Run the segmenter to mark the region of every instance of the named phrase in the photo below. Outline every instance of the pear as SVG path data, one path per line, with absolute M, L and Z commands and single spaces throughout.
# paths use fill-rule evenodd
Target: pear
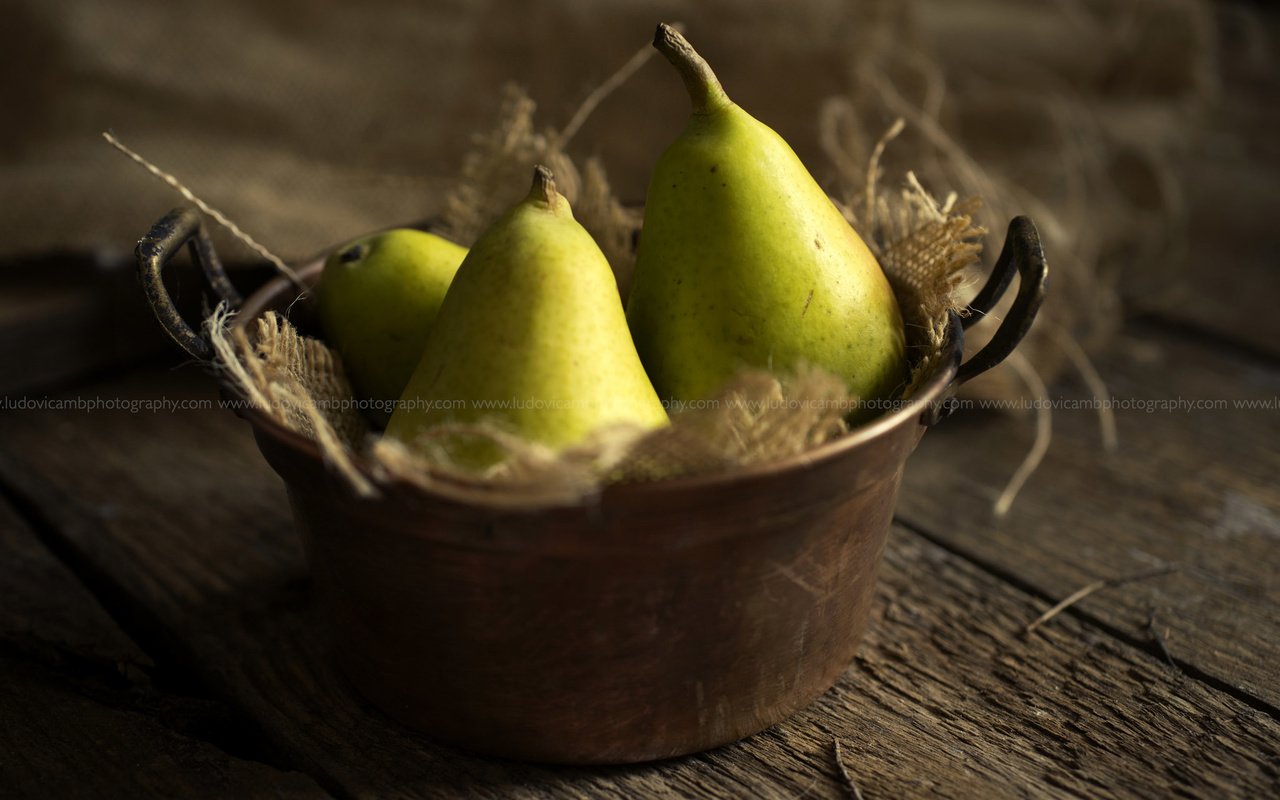
M 653 45 L 677 68 L 692 99 L 692 114 L 682 134 L 660 155 L 649 185 L 627 314 L 638 350 L 660 397 L 688 402 L 709 396 L 742 368 L 755 367 L 780 371 L 803 363 L 818 366 L 842 378 L 851 392 L 864 401 L 889 397 L 906 380 L 903 325 L 896 299 L 875 257 L 783 139 L 731 101 L 708 65 L 674 28 L 660 24 Z
M 645 373 L 630 336 L 614 274 L 596 243 L 574 218 L 567 200 L 557 192 L 551 171 L 538 166 L 529 195 L 484 232 L 465 258 L 443 303 L 420 360 L 385 432 L 390 437 L 410 444 L 419 433 L 440 424 L 490 422 L 525 439 L 559 450 L 574 444 L 602 426 L 624 422 L 652 429 L 667 423 L 667 414 Z M 491 454 L 462 453 L 463 467 L 487 467 Z
M 375 408 L 383 410 L 382 422 L 404 389 L 420 357 L 429 331 L 452 279 L 468 250 L 434 234 L 410 229 L 393 229 L 354 240 L 334 251 L 326 261 L 318 288 L 318 311 L 326 341 L 340 353 L 344 367 L 359 397 L 373 399 Z

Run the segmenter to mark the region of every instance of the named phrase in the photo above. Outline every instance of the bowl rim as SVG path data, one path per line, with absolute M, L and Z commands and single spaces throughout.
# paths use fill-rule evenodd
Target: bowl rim
M 779 459 L 718 472 L 652 480 L 623 482 L 603 485 L 600 494 L 694 491 L 770 475 L 778 476 L 810 469 L 859 448 L 914 421 L 924 428 L 931 408 L 954 385 L 963 350 L 963 335 L 953 314 L 937 364 L 908 401 L 839 437 L 809 450 Z M 359 471 L 381 492 L 428 494 L 479 506 L 517 507 L 580 506 L 599 496 L 566 495 L 545 489 L 487 483 L 442 471 L 430 470 L 431 483 L 427 485 L 396 477 L 374 476 L 367 458 L 356 452 L 352 460 Z M 289 429 L 254 406 L 242 406 L 238 411 L 258 433 L 266 434 L 282 446 L 328 470 L 328 464 L 315 441 Z M 277 275 L 247 297 L 228 327 L 242 330 L 276 304 L 272 301 L 298 287 L 290 278 Z M 295 271 L 302 282 L 312 287 L 324 265 L 324 257 L 317 257 Z M 224 391 L 240 396 L 238 389 L 220 381 Z

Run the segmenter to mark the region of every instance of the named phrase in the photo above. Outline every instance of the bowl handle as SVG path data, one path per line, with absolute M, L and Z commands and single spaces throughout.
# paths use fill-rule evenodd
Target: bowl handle
M 1048 275 L 1048 268 L 1037 229 L 1029 217 L 1019 216 L 1011 220 L 1003 247 L 988 281 L 962 312 L 952 311 L 949 326 L 954 356 L 958 362 L 963 352 L 964 331 L 988 314 L 1003 297 L 1016 273 L 1020 278 L 1018 293 L 1011 307 L 990 341 L 969 359 L 958 364 L 956 375 L 948 390 L 946 398 L 933 406 L 922 421 L 927 425 L 935 424 L 953 413 L 957 406 L 954 394 L 959 386 L 1003 362 L 1013 351 L 1029 331 L 1045 298 Z
M 220 299 L 235 309 L 243 303 L 241 296 L 231 283 L 207 233 L 201 214 L 194 207 L 178 207 L 162 217 L 138 243 L 135 252 L 140 281 L 149 304 L 167 334 L 188 353 L 197 359 L 206 360 L 212 356 L 212 348 L 206 338 L 191 327 L 182 317 L 162 280 L 162 271 L 184 244 L 188 245 L 192 258 L 200 267 L 208 284 Z

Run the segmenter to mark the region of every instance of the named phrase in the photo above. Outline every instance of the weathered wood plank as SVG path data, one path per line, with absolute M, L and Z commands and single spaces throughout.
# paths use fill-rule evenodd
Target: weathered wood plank
M 25 655 L 51 665 L 63 660 L 86 661 L 108 671 L 129 675 L 151 667 L 151 660 L 115 623 L 94 598 L 66 567 L 53 556 L 8 503 L 0 497 L 0 641 L 9 652 Z
M 329 797 L 311 779 L 300 773 L 282 772 L 259 763 L 234 758 L 213 746 L 179 735 L 145 715 L 106 706 L 66 688 L 58 678 L 27 663 L 0 657 L 0 795 L 9 798 L 218 798 L 237 797 L 314 798 Z
M 1147 622 L 1154 611 L 1157 629 L 1175 659 L 1274 706 L 1280 706 L 1280 690 L 1275 666 L 1280 653 L 1280 412 L 1280 368 L 1164 330 L 1147 328 L 1129 332 L 1098 366 L 1115 399 L 1131 407 L 1116 409 L 1120 447 L 1113 456 L 1102 452 L 1095 411 L 1061 406 L 1054 413 L 1054 438 L 1046 460 L 1026 486 L 1006 520 L 995 520 L 991 510 L 994 497 L 1025 454 L 1033 431 L 1032 421 L 991 414 L 958 415 L 928 435 L 909 467 L 898 516 L 954 549 L 1016 578 L 1048 598 L 1062 598 L 1094 580 L 1139 572 L 1165 563 L 1179 565 L 1177 574 L 1100 591 L 1082 602 L 1079 609 L 1136 640 L 1150 640 Z M 1080 386 L 1065 386 L 1058 398 L 1069 405 L 1089 397 Z
M 155 688 L 147 676 L 155 665 L 6 502 L 0 498 L 0 721 L 0 795 L 7 797 L 327 797 L 311 779 L 228 754 L 216 746 L 183 734 L 181 728 L 198 729 L 224 719 L 215 703 L 170 695 Z
M 877 797 L 933 795 L 963 797 L 1059 794 L 1090 796 L 1201 796 L 1274 791 L 1277 785 L 1276 721 L 1181 677 L 1159 662 L 1071 618 L 1039 639 L 1019 636 L 1031 600 L 1022 592 L 899 528 L 886 556 L 879 617 L 858 661 L 838 686 L 810 711 L 813 726 L 783 727 L 784 735 L 809 739 L 808 752 L 817 754 L 822 738 L 814 732 L 830 719 L 854 756 L 851 771 L 869 776 L 862 786 Z M 1211 741 L 1210 752 L 1197 752 L 1198 742 Z
M 1016 632 L 1041 609 L 1035 599 L 902 528 L 896 530 L 886 557 L 875 625 L 861 656 L 836 688 L 805 712 L 764 734 L 709 754 L 639 767 L 600 769 L 544 768 L 470 757 L 407 733 L 357 701 L 328 665 L 326 646 L 306 606 L 305 570 L 280 485 L 261 461 L 244 426 L 227 413 L 208 409 L 169 415 L 94 414 L 76 418 L 47 412 L 0 416 L 0 480 L 26 496 L 158 631 L 180 643 L 194 673 L 258 722 L 289 760 L 342 791 L 359 797 L 742 797 L 843 796 L 831 751 L 832 737 L 844 741 L 848 766 L 867 796 L 970 796 L 1179 794 L 1260 796 L 1280 791 L 1275 744 L 1280 738 L 1280 723 L 1256 708 L 1169 669 L 1154 657 L 1065 615 L 1034 638 Z M 94 390 L 101 394 L 198 399 L 212 394 L 187 375 L 144 376 Z M 115 504 L 110 514 L 85 513 L 105 503 Z

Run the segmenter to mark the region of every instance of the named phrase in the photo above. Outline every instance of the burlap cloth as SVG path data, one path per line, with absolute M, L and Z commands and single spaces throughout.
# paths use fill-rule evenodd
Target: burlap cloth
M 849 102 L 873 140 L 899 115 L 911 124 L 891 156 L 890 171 L 908 164 L 929 186 L 985 197 L 984 225 L 998 231 L 1013 213 L 1032 213 L 1055 252 L 1090 262 L 1117 247 L 1136 248 L 1141 262 L 1177 246 L 1178 204 L 1168 170 L 1210 85 L 1212 32 L 1204 0 L 1027 3 L 1023 0 L 843 0 L 780 4 L 751 0 L 588 4 L 559 0 L 433 4 L 388 0 L 359 3 L 237 0 L 198 4 L 156 3 L 149 0 L 11 0 L 5 3 L 6 46 L 0 50 L 0 90 L 7 123 L 0 127 L 0 258 L 53 251 L 129 251 L 139 234 L 174 203 L 172 195 L 103 145 L 96 135 L 107 128 L 182 180 L 286 259 L 299 259 L 375 227 L 434 216 L 475 131 L 490 129 L 500 89 L 515 80 L 537 99 L 544 123 L 562 128 L 583 99 L 649 38 L 657 20 L 682 20 L 735 99 L 782 134 L 823 182 L 834 186 L 842 168 L 823 153 L 826 122 Z M 664 64 L 649 63 L 596 112 L 575 138 L 575 155 L 601 157 L 619 197 L 632 204 L 641 201 L 651 163 L 684 120 L 682 103 L 653 101 L 679 91 L 679 82 Z M 985 176 L 1016 193 L 1008 198 L 980 180 Z M 227 239 L 227 256 L 250 257 Z

